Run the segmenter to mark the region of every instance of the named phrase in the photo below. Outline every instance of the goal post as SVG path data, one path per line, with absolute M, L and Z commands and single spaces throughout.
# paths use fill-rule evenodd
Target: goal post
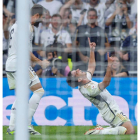
M 17 72 L 16 91 L 16 100 L 17 98 L 16 105 L 16 109 L 17 107 L 16 114 L 16 129 L 15 140 L 27 140 L 29 139 L 28 130 L 27 131 L 28 125 L 28 99 L 29 93 L 28 82 L 29 76 L 28 72 L 29 62 L 29 49 L 28 45 L 29 39 L 29 20 L 30 16 L 29 7 L 29 0 L 17 0 L 17 12 L 16 10 L 17 16 L 17 23 L 18 27 L 17 34 L 17 44 L 18 48 L 17 63 Z

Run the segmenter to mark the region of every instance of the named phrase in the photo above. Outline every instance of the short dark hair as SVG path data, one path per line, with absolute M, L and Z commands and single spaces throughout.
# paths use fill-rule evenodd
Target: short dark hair
M 78 80 L 76 77 L 72 77 L 71 70 L 68 74 L 67 78 L 67 82 L 70 87 L 74 88 L 78 86 L 79 85 Z
M 31 9 L 31 16 L 32 16 L 38 13 L 40 16 L 44 14 L 44 13 L 48 11 L 42 6 L 38 4 L 35 4 Z
M 57 14 L 55 14 L 52 16 L 52 18 L 57 17 L 59 17 L 62 21 L 62 19 L 61 15 Z
M 97 17 L 97 10 L 93 8 L 91 8 L 87 11 L 87 15 L 90 13 L 88 12 L 94 11 L 96 14 Z
M 54 45 L 51 44 L 47 46 L 46 55 L 47 58 L 48 53 L 52 53 L 52 54 L 54 58 L 54 50 L 55 52 L 54 48 L 51 47 Z

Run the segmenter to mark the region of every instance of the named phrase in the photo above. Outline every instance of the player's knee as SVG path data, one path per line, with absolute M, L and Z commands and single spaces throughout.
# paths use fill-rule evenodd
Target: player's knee
M 135 130 L 131 122 L 129 121 L 127 122 L 125 122 L 122 126 L 126 128 L 127 130 L 125 134 L 129 134 L 127 135 L 131 134 L 135 134 Z
M 130 135 L 131 134 L 135 134 L 135 131 L 133 127 L 132 129 L 128 129 L 125 134 Z
M 42 88 L 40 88 L 36 90 L 35 89 L 34 94 L 38 94 L 41 98 L 42 97 L 44 93 L 44 89 Z
M 34 93 L 36 90 L 43 88 L 42 87 L 41 83 L 34 84 L 34 82 L 30 88 Z

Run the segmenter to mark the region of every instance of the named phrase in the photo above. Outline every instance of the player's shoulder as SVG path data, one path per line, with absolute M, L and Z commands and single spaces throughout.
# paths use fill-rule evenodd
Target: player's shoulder
M 10 33 L 12 31 L 16 32 L 17 28 L 17 23 L 14 23 L 9 29 Z
M 11 27 L 11 28 L 15 28 L 16 30 L 17 26 L 17 22 L 15 22 Z

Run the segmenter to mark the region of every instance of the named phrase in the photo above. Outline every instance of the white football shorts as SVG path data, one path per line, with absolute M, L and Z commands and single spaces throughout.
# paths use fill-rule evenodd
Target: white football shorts
M 112 112 L 109 110 L 105 113 L 102 115 L 103 119 L 113 127 L 120 126 L 125 122 L 130 121 L 129 119 L 123 112 L 117 111 L 117 108 L 116 110 L 117 112 L 116 113 Z
M 28 83 L 30 87 L 31 87 L 36 84 L 39 83 L 40 83 L 40 81 L 34 70 L 33 70 L 31 66 L 29 66 L 29 83 Z M 9 86 L 9 89 L 12 89 L 10 90 L 15 89 L 16 85 L 16 72 L 6 72 Z

